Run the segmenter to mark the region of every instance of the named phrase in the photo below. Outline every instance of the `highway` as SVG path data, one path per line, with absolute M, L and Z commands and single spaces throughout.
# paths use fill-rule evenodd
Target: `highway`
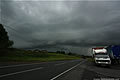
M 85 60 L 67 60 L 65 61 L 58 61 L 50 62 L 34 63 L 22 64 L 4 65 L 1 64 L 0 67 L 0 80 L 54 80 L 62 76 L 67 73 L 81 64 L 85 62 Z
M 82 59 L 78 60 L 72 60 L 58 61 L 48 62 L 34 63 L 30 63 L 12 64 L 8 64 L 0 63 L 0 80 L 96 80 L 94 79 L 103 80 L 99 78 L 105 78 L 107 80 L 120 80 L 120 64 L 111 65 L 111 67 L 97 66 L 94 65 L 93 62 L 90 61 L 86 59 Z

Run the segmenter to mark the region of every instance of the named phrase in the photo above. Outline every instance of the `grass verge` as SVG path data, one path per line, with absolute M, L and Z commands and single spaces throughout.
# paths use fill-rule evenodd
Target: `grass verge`
M 23 50 L 19 51 L 18 50 L 16 51 L 9 51 L 8 53 L 1 56 L 0 57 L 0 62 L 42 62 L 53 61 L 64 60 L 79 59 L 81 58 L 78 56 L 69 55 L 65 54 L 55 53 L 43 53 L 39 52 L 27 51 L 21 51 Z

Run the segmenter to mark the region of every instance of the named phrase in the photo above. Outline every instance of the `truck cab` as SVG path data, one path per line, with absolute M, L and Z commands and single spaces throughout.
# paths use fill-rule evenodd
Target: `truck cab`
M 111 63 L 111 61 L 109 55 L 107 54 L 107 50 L 103 48 L 93 48 L 93 55 L 94 63 L 97 65 L 105 65 L 109 66 Z

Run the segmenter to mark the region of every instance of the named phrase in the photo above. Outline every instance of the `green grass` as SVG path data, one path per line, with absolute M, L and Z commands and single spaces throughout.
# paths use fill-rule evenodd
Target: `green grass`
M 93 62 L 94 61 L 93 58 L 87 58 L 88 61 Z
M 44 53 L 29 51 L 21 51 L 23 50 L 19 51 L 20 50 L 16 51 L 9 51 L 8 53 L 1 56 L 0 57 L 0 62 L 5 62 L 3 61 L 8 62 L 34 62 L 38 61 L 43 62 L 50 61 L 65 60 L 78 59 L 81 57 L 69 55 L 56 53 Z

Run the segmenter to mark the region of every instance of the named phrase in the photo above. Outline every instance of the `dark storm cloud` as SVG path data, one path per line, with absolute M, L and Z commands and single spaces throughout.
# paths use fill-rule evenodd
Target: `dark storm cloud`
M 10 39 L 14 40 L 15 44 L 14 46 L 16 47 L 27 48 L 49 48 L 51 47 L 56 49 L 59 48 L 68 48 L 72 49 L 76 47 L 76 49 L 81 48 L 82 50 L 84 49 L 80 47 L 84 47 L 86 50 L 88 47 L 95 46 L 104 46 L 112 44 L 120 44 L 120 36 L 119 38 L 120 32 L 120 1 L 107 1 L 109 0 L 103 1 L 93 1 L 89 0 L 83 1 L 70 1 L 66 0 L 52 1 L 43 1 L 35 0 L 37 1 L 16 0 L 8 1 L 6 0 L 1 2 L 1 12 L 2 16 L 1 21 L 2 23 L 10 26 L 16 30 L 17 32 L 14 31 L 8 28 L 5 28 L 9 31 Z

